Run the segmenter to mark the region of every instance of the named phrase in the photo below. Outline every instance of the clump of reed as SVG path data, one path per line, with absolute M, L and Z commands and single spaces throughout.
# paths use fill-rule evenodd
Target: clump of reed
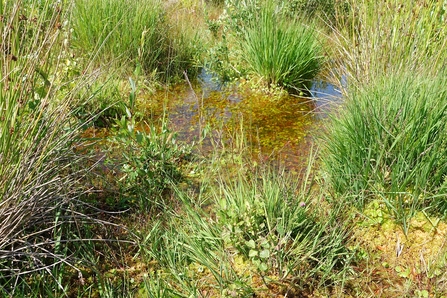
M 210 21 L 210 29 L 220 40 L 215 47 L 210 50 L 211 61 L 208 66 L 225 79 L 231 80 L 246 76 L 253 78 L 260 78 L 262 83 L 268 87 L 284 87 L 289 90 L 300 91 L 309 87 L 312 79 L 316 76 L 324 62 L 322 48 L 317 38 L 317 34 L 312 24 L 305 25 L 299 13 L 291 13 L 288 3 L 257 0 L 232 0 L 226 2 L 224 12 L 218 20 Z
M 425 0 L 421 0 L 409 2 L 405 1 L 377 1 L 364 0 L 360 1 L 349 1 L 343 6 L 338 6 L 338 17 L 334 31 L 333 37 L 335 56 L 339 58 L 334 69 L 339 80 L 346 81 L 351 85 L 366 84 L 372 83 L 375 78 L 380 78 L 386 75 L 400 72 L 417 73 L 430 73 L 436 75 L 438 71 L 444 67 L 446 57 L 445 50 L 447 43 L 447 29 L 445 25 L 446 17 L 445 8 L 443 2 L 436 2 Z
M 408 220 L 420 209 L 445 213 L 441 197 L 445 196 L 446 155 L 444 136 L 446 132 L 445 117 L 447 94 L 444 67 L 446 61 L 445 46 L 447 32 L 444 25 L 445 19 L 443 4 L 424 0 L 411 2 L 365 0 L 361 1 L 348 1 L 349 9 L 338 21 L 334 34 L 336 56 L 340 59 L 333 71 L 344 94 L 343 106 L 329 123 L 325 135 L 325 151 L 322 155 L 325 170 L 329 175 L 334 192 L 360 207 L 372 199 L 380 198 L 404 229 L 408 231 Z
M 325 165 L 325 169 L 330 175 L 330 181 L 336 192 L 353 196 L 352 201 L 362 207 L 366 201 L 382 196 L 387 201 L 387 205 L 399 220 L 404 214 L 409 215 L 416 210 L 429 207 L 434 208 L 438 200 L 434 198 L 445 195 L 446 189 L 445 178 L 447 174 L 447 150 L 445 138 L 447 127 L 445 119 L 447 108 L 447 95 L 446 80 L 442 77 L 435 78 L 416 76 L 393 75 L 376 80 L 375 84 L 360 89 L 350 90 L 340 114 L 330 122 L 326 136 L 326 150 L 322 155 Z M 408 209 L 409 213 L 403 212 Z

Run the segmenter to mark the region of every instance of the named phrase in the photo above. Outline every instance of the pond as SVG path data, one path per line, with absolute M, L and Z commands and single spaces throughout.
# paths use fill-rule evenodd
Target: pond
M 147 113 L 155 113 L 150 103 L 158 102 L 158 107 L 163 102 L 163 112 L 159 113 L 159 117 L 163 116 L 169 123 L 172 130 L 177 132 L 178 139 L 185 142 L 199 144 L 198 148 L 205 154 L 219 147 L 239 151 L 244 150 L 255 162 L 270 160 L 281 164 L 290 169 L 296 169 L 306 161 L 316 133 L 319 129 L 333 103 L 340 99 L 340 94 L 333 85 L 320 81 L 313 82 L 310 97 L 306 98 L 289 95 L 279 97 L 263 92 L 255 92 L 248 86 L 225 86 L 216 80 L 206 72 L 202 72 L 198 79 L 199 83 L 193 85 L 185 84 L 148 98 Z

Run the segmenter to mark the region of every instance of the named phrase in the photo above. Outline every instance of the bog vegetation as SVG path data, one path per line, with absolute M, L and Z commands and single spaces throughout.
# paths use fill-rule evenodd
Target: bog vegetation
M 288 1 L 248 0 L 205 1 L 29 0 L 0 1 L 0 297 L 447 297 L 447 232 L 447 84 L 446 79 L 447 1 L 407 0 L 298 0 Z M 194 89 L 195 77 L 206 68 L 226 89 L 246 88 L 270 96 L 272 102 L 308 95 L 315 78 L 332 82 L 344 96 L 323 120 L 306 162 L 298 173 L 266 159 L 253 157 L 250 150 L 254 138 L 240 126 L 226 142 L 217 128 L 199 124 L 197 143 L 181 142 L 165 116 L 169 102 L 156 102 L 152 99 L 182 83 L 191 88 L 195 100 L 203 105 Z M 213 150 L 202 150 L 205 144 Z

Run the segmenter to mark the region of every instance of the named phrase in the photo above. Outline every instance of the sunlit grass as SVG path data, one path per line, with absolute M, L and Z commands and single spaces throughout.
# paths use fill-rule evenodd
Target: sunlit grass
M 93 1 L 75 0 L 72 22 L 73 46 L 83 55 L 93 54 L 89 59 L 100 65 L 111 63 L 116 69 L 120 69 L 125 75 L 137 69 L 143 74 L 164 82 L 174 79 L 182 75 L 185 70 L 195 73 L 194 60 L 199 44 L 197 36 L 183 34 L 175 31 L 169 23 L 166 12 L 161 1 L 155 0 L 123 1 L 97 0 Z
M 82 123 L 74 121 L 72 105 L 76 101 L 77 93 L 91 78 L 88 72 L 79 77 L 67 78 L 65 70 L 65 60 L 71 58 L 66 47 L 66 28 L 62 21 L 70 18 L 65 6 L 58 2 L 42 1 L 2 1 L 0 8 L 2 19 L 0 26 L 2 34 L 0 42 L 2 54 L 0 61 L 0 70 L 2 74 L 0 81 L 0 239 L 2 295 L 9 296 L 21 295 L 20 291 L 33 292 L 32 284 L 48 294 L 67 291 L 61 283 L 64 272 L 61 268 L 70 267 L 72 262 L 67 245 L 72 239 L 82 237 L 74 230 L 70 231 L 66 226 L 85 218 L 80 210 L 76 200 L 84 189 L 79 185 L 79 181 L 86 170 L 82 161 L 86 158 L 77 154 L 74 149 L 82 125 L 91 120 L 86 118 Z
M 402 71 L 416 74 L 429 72 L 435 75 L 444 68 L 446 58 L 447 34 L 445 5 L 443 1 L 434 2 L 429 0 L 407 1 L 378 1 L 363 0 L 359 1 L 347 1 L 347 5 L 337 7 L 339 11 L 333 38 L 335 55 L 338 61 L 333 70 L 337 75 L 338 79 L 353 85 L 373 83 L 376 78 L 380 78 L 389 74 L 395 74 Z
M 348 200 L 360 207 L 369 200 L 381 197 L 397 219 L 407 229 L 407 221 L 416 211 L 428 208 L 433 211 L 439 210 L 438 205 L 446 190 L 445 178 L 447 173 L 447 147 L 445 142 L 446 128 L 447 92 L 445 79 L 441 77 L 432 78 L 406 74 L 376 79 L 376 83 L 358 90 L 351 89 L 345 100 L 345 105 L 340 113 L 328 126 L 326 137 L 326 149 L 322 157 L 325 163 L 325 170 L 330 174 L 330 181 L 335 191 L 352 198 Z M 440 210 L 442 214 L 446 210 Z
M 143 236 L 140 254 L 160 266 L 158 275 L 151 277 L 164 283 L 146 283 L 145 289 L 149 292 L 156 291 L 168 291 L 186 296 L 208 293 L 212 296 L 236 295 L 244 297 L 248 295 L 269 293 L 270 292 L 286 294 L 310 293 L 314 290 L 330 284 L 335 287 L 343 287 L 352 253 L 344 245 L 348 238 L 346 227 L 340 207 L 330 206 L 320 195 L 313 193 L 310 166 L 308 172 L 304 173 L 301 180 L 292 175 L 267 168 L 229 178 L 233 173 L 221 176 L 216 184 L 213 179 L 203 179 L 199 193 L 191 194 L 180 191 L 176 193 L 176 198 L 181 200 L 183 209 L 166 213 L 167 223 L 158 222 Z M 328 208 L 322 211 L 321 204 Z
M 242 41 L 242 48 L 243 56 L 252 71 L 263 78 L 267 84 L 280 85 L 290 89 L 294 88 L 298 89 L 308 87 L 311 81 L 316 75 L 320 69 L 323 62 L 322 51 L 312 27 L 309 27 L 293 19 L 288 18 L 285 14 L 276 8 L 271 4 L 263 4 L 259 13 L 254 20 L 248 20 L 244 27 L 242 27 L 243 34 Z

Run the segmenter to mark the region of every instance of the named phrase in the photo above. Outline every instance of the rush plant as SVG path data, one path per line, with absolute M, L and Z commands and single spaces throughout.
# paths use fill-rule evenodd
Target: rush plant
M 74 150 L 82 123 L 74 121 L 72 105 L 76 98 L 78 89 L 91 79 L 87 73 L 76 78 L 67 78 L 64 69 L 67 57 L 65 20 L 70 19 L 65 2 L 43 1 L 1 1 L 0 6 L 0 73 L 0 267 L 1 295 L 6 296 L 23 296 L 15 291 L 24 288 L 31 292 L 31 284 L 39 285 L 39 278 L 46 274 L 54 281 L 51 293 L 64 292 L 64 287 L 61 283 L 59 266 L 71 266 L 66 244 L 75 236 L 64 228 L 67 224 L 76 222 L 82 215 L 76 203 L 80 193 L 78 181 L 84 172 L 83 159 Z
M 249 20 L 242 29 L 242 40 L 241 45 L 243 56 L 252 72 L 262 77 L 268 85 L 278 85 L 283 86 L 289 89 L 302 89 L 308 88 L 311 81 L 316 75 L 322 66 L 323 61 L 322 50 L 318 42 L 313 28 L 305 25 L 293 18 L 287 17 L 284 11 L 270 2 L 266 1 L 262 5 L 259 11 L 252 20 Z
M 376 79 L 375 83 L 363 88 L 350 89 L 340 114 L 330 122 L 325 138 L 326 148 L 322 155 L 325 170 L 329 175 L 333 190 L 339 194 L 348 195 L 357 206 L 362 207 L 366 202 L 378 197 L 382 198 L 396 219 L 406 227 L 407 220 L 418 210 L 426 209 L 437 210 L 438 204 L 446 195 L 447 153 L 446 135 L 447 93 L 445 76 L 427 77 L 406 73 Z

